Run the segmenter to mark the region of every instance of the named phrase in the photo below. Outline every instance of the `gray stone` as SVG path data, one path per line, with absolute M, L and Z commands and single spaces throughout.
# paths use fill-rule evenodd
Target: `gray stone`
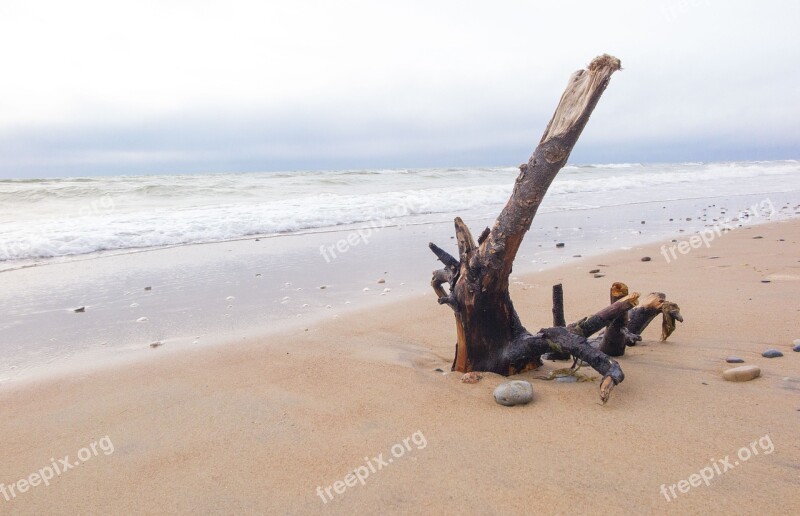
M 770 349 L 762 353 L 762 357 L 769 358 L 775 358 L 782 357 L 783 353 L 781 351 L 774 349 Z
M 792 348 L 794 352 L 800 352 L 800 339 L 795 339 L 793 342 L 793 348 Z
M 533 398 L 533 389 L 531 384 L 526 381 L 516 380 L 499 385 L 494 391 L 494 398 L 497 403 L 506 406 L 511 406 L 529 403 Z
M 643 257 L 641 259 L 642 262 L 647 262 L 651 261 L 651 257 L 647 256 Z
M 744 360 L 741 358 L 734 356 L 730 356 L 726 358 L 726 362 L 729 363 L 744 363 Z
M 760 376 L 761 370 L 756 366 L 750 365 L 729 369 L 723 372 L 723 378 L 728 381 L 737 382 L 742 382 L 751 380 Z

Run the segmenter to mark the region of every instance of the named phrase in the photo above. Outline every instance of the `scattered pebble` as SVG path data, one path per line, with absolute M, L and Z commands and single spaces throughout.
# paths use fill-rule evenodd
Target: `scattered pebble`
M 647 262 L 651 261 L 651 257 L 647 256 L 643 257 L 641 259 L 642 262 Z
M 327 309 L 331 309 L 332 307 L 332 305 L 328 304 L 330 305 L 326 305 L 326 307 Z
M 262 277 L 261 273 L 257 273 L 256 272 L 255 277 Z
M 776 349 L 769 349 L 762 353 L 762 357 L 767 358 L 776 358 L 784 356 L 782 352 Z
M 141 317 L 137 319 L 136 322 L 140 322 L 139 323 L 147 321 L 149 319 L 146 317 Z
M 497 403 L 506 406 L 512 406 L 529 403 L 533 398 L 533 389 L 531 384 L 526 381 L 516 380 L 499 385 L 494 391 L 494 398 Z
M 320 289 L 324 289 L 323 290 L 327 288 L 327 286 L 326 285 L 322 285 L 318 288 Z
M 792 349 L 793 349 L 794 352 L 800 352 L 800 339 L 796 339 L 793 343 L 794 344 Z
M 729 363 L 743 363 L 745 362 L 742 358 L 734 356 L 730 356 L 726 358 L 726 362 Z
M 593 269 L 588 272 L 591 274 L 595 274 L 600 272 L 600 269 Z
M 480 381 L 483 377 L 482 373 L 474 372 L 470 372 L 465 374 L 461 377 L 461 383 L 474 384 Z
M 228 296 L 226 299 L 226 300 L 231 301 L 235 299 L 235 297 L 233 296 Z
M 135 302 L 133 303 L 131 303 L 130 306 L 131 308 L 135 308 L 139 306 L 139 304 Z
M 366 287 L 364 288 L 363 289 L 364 292 L 370 291 L 370 288 Z
M 388 288 L 384 288 L 383 291 L 385 293 L 391 292 L 391 289 L 387 287 Z
M 565 247 L 565 243 L 561 242 L 557 243 L 556 246 L 557 248 L 561 248 Z
M 603 274 L 597 273 L 599 274 L 594 274 L 594 278 L 601 278 L 606 276 Z
M 380 278 L 382 279 L 379 279 L 377 283 L 380 284 L 384 284 L 386 282 L 384 278 Z
M 437 368 L 434 370 L 435 372 L 444 373 L 443 369 L 439 368 Z
M 77 308 L 72 311 L 75 313 L 84 313 L 85 311 L 85 306 L 83 306 L 78 308 Z
M 152 289 L 152 287 L 150 286 L 148 286 L 143 289 L 146 291 L 151 291 Z
M 761 280 L 761 283 L 771 283 L 771 280 L 768 280 L 765 279 Z
M 583 256 L 579 254 L 577 254 L 572 256 L 575 258 L 580 258 Z
M 754 237 L 752 238 L 754 239 L 763 239 L 763 236 L 756 236 Z
M 748 365 L 744 366 L 741 366 L 723 371 L 723 378 L 728 381 L 737 382 L 742 382 L 751 380 L 760 376 L 761 372 L 759 367 L 752 365 Z
M 150 343 L 150 348 L 155 348 L 159 347 L 163 345 L 163 343 L 159 341 L 154 342 Z

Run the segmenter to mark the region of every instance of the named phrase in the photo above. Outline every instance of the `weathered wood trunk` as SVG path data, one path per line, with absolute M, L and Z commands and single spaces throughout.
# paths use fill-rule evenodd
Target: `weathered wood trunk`
M 605 402 L 614 386 L 623 380 L 624 375 L 616 362 L 588 344 L 585 338 L 599 330 L 636 304 L 637 293 L 568 328 L 553 327 L 531 335 L 522 325 L 509 295 L 509 278 L 517 252 L 551 183 L 568 158 L 613 73 L 621 69 L 619 59 L 604 54 L 593 60 L 587 69 L 576 72 L 570 79 L 553 116 L 532 156 L 522 165 L 511 196 L 492 228 L 483 232 L 476 244 L 465 223 L 459 218 L 454 221 L 459 254 L 457 259 L 431 243 L 431 248 L 444 265 L 444 269 L 434 272 L 432 284 L 441 304 L 448 304 L 455 312 L 457 340 L 453 369 L 461 372 L 488 371 L 509 375 L 541 366 L 541 355 L 548 352 L 567 353 L 591 365 L 604 377 L 601 387 L 601 399 Z M 441 287 L 444 283 L 449 283 L 449 293 Z

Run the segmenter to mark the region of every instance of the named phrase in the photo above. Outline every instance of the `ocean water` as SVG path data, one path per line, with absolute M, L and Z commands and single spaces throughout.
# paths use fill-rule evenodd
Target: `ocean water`
M 253 236 L 328 230 L 345 225 L 396 225 L 452 220 L 453 215 L 495 216 L 508 198 L 519 170 L 513 167 L 476 168 L 373 170 L 74 178 L 30 180 L 0 180 L 0 270 L 61 257 L 79 256 L 102 251 L 123 251 L 157 247 L 234 240 Z M 594 209 L 639 203 L 737 195 L 800 192 L 800 162 L 795 160 L 762 162 L 586 165 L 565 167 L 552 185 L 539 213 Z

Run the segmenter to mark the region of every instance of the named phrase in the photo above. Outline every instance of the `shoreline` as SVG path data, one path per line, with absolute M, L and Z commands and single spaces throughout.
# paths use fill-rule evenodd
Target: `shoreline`
M 0 386 L 63 371 L 82 371 L 87 363 L 122 362 L 177 347 L 189 352 L 194 348 L 269 335 L 392 302 L 432 295 L 427 280 L 438 264 L 425 245 L 429 240 L 445 246 L 453 244 L 451 222 L 391 225 L 366 235 L 358 225 L 331 231 L 292 235 L 288 238 L 251 238 L 221 243 L 199 244 L 102 256 L 89 260 L 74 260 L 0 273 L 7 286 L 0 294 L 0 305 L 8 306 L 6 323 L 0 323 L 6 337 L 0 348 L 7 358 L 0 368 Z M 728 205 L 733 213 L 764 200 L 757 194 L 736 197 L 739 205 L 726 198 L 681 201 L 669 204 L 654 201 L 619 212 L 616 207 L 540 214 L 518 255 L 513 281 L 523 275 L 578 263 L 585 258 L 656 242 L 689 238 L 719 224 Z M 749 227 L 797 216 L 791 203 L 775 199 L 773 218 L 756 217 Z M 344 242 L 344 252 L 326 260 L 326 250 Z M 465 219 L 474 228 L 492 224 L 493 218 L 474 219 Z M 86 306 L 86 313 L 74 314 L 73 309 Z M 151 343 L 162 343 L 158 350 L 149 349 Z M 555 242 L 566 242 L 566 248 L 557 249 Z

